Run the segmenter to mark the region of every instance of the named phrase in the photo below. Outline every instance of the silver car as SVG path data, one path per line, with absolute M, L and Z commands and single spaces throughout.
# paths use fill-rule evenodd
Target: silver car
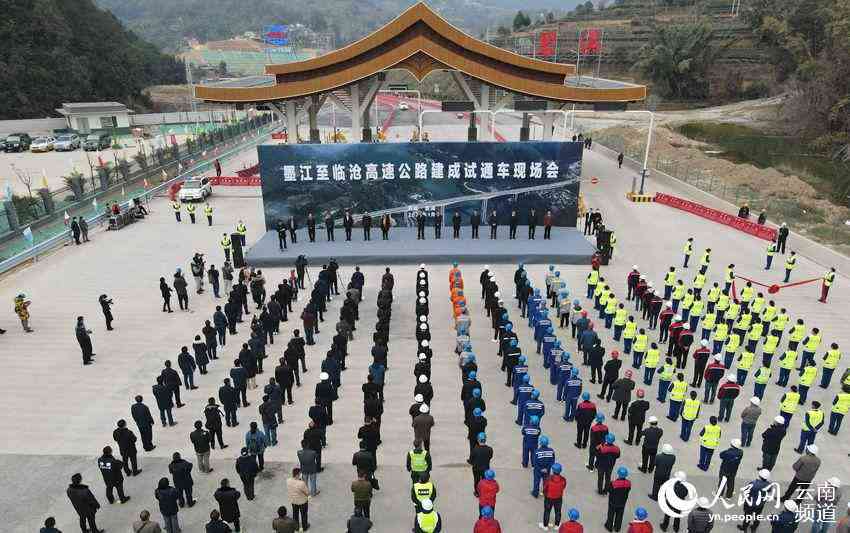
M 75 134 L 62 134 L 55 139 L 54 146 L 55 151 L 73 151 L 79 149 L 81 144 L 80 137 Z

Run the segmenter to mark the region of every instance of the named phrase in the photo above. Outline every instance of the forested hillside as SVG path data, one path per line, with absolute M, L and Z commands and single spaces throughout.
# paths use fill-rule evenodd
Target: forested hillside
M 8 0 L 3 2 L 0 29 L 0 119 L 28 118 L 55 115 L 55 109 L 63 102 L 113 100 L 131 104 L 141 98 L 141 89 L 152 84 L 185 82 L 184 65 L 171 56 L 164 55 L 154 46 L 124 28 L 112 14 L 96 7 L 92 0 Z

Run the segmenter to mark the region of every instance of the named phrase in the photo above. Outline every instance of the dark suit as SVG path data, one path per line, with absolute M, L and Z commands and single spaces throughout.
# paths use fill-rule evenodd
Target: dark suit
M 371 215 L 365 214 L 362 219 L 362 223 L 364 236 L 364 240 L 371 240 L 371 233 L 372 219 Z
M 426 219 L 423 213 L 419 212 L 416 216 L 417 234 L 417 240 L 425 240 L 425 227 Z
M 315 218 L 312 216 L 308 216 L 307 220 L 308 236 L 310 242 L 315 242 L 316 222 Z
M 334 221 L 332 217 L 326 216 L 324 220 L 326 230 L 327 240 L 330 241 L 334 241 Z
M 131 408 L 131 415 L 138 427 L 143 445 L 143 448 L 146 452 L 152 450 L 154 446 L 152 442 L 152 428 L 154 424 L 154 420 L 148 407 L 142 403 L 135 403 Z
M 537 221 L 537 217 L 536 210 L 532 209 L 529 213 L 528 226 L 528 238 L 534 240 L 535 236 Z
M 498 220 L 497 215 L 494 210 L 490 215 L 488 222 L 490 227 L 490 239 L 497 239 Z
M 353 218 L 350 213 L 345 215 L 343 222 L 344 227 L 346 236 L 346 241 L 350 241 L 353 227 L 354 223 Z
M 510 228 L 509 239 L 515 239 L 518 225 L 519 219 L 518 215 L 513 211 L 510 217 Z
M 472 238 L 477 240 L 478 236 L 478 232 L 481 222 L 481 216 L 478 214 L 472 214 L 470 222 L 472 229 Z
M 443 222 L 443 216 L 441 212 L 437 212 L 435 216 L 434 223 L 435 239 L 441 239 L 441 233 Z

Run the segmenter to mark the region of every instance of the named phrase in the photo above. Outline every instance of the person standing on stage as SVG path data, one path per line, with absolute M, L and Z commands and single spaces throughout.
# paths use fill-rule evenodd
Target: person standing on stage
M 277 231 L 279 242 L 279 249 L 282 250 L 287 249 L 287 228 L 285 223 L 280 219 L 277 224 Z M 227 253 L 226 251 L 227 260 L 229 260 L 229 249 Z
M 325 214 L 324 223 L 328 242 L 334 242 L 334 228 L 335 222 L 330 211 Z
M 350 209 L 346 209 L 345 214 L 343 220 L 343 224 L 345 232 L 346 237 L 346 241 L 351 241 L 352 230 L 354 225 L 354 220 L 351 214 Z
M 488 221 L 490 228 L 490 239 L 493 240 L 497 239 L 498 221 L 497 213 L 495 209 L 491 211 Z
M 382 240 L 388 240 L 388 236 L 392 225 L 392 217 L 388 214 L 384 214 L 381 218 L 380 226 L 382 234 Z
M 441 208 L 437 208 L 434 212 L 434 225 L 435 239 L 441 239 L 441 232 L 443 224 L 443 213 Z
M 316 222 L 315 218 L 312 212 L 308 212 L 307 221 L 308 234 L 309 242 L 315 242 Z
M 290 235 L 290 239 L 293 244 L 297 243 L 297 237 L 296 233 L 297 227 L 297 223 L 295 218 L 293 214 L 289 219 L 287 223 L 287 227 L 289 231 Z
M 553 218 L 551 210 L 547 210 L 545 214 L 543 219 L 544 231 L 544 240 L 547 240 L 551 239 L 551 230 L 552 226 Z
M 479 227 L 481 223 L 481 217 L 477 210 L 474 210 L 471 218 L 470 222 L 472 229 L 472 239 L 478 239 L 478 233 Z
M 535 236 L 537 221 L 537 214 L 535 209 L 531 208 L 529 212 L 528 223 L 528 237 L 530 240 L 534 240 Z
M 518 211 L 514 208 L 511 212 L 509 222 L 509 239 L 512 240 L 516 239 L 516 235 L 519 219 Z
M 456 210 L 452 217 L 453 233 L 453 238 L 456 239 L 460 238 L 461 216 L 459 212 Z
M 372 217 L 367 213 L 362 216 L 362 224 L 364 236 L 364 240 L 368 241 L 371 240 L 371 235 Z
M 426 218 L 424 212 L 420 209 L 416 211 L 415 219 L 417 230 L 417 240 L 425 240 L 425 228 Z

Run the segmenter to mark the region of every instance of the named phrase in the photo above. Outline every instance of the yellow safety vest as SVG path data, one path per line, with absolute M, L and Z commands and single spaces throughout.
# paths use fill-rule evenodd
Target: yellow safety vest
M 696 419 L 699 413 L 701 404 L 700 400 L 687 398 L 684 402 L 684 405 L 682 413 L 682 418 L 689 421 L 692 421 Z
M 821 342 L 821 338 L 820 334 L 810 334 L 805 346 L 807 351 L 813 352 L 817 350 Z
M 830 348 L 826 353 L 823 364 L 824 368 L 833 369 L 837 368 L 839 362 L 841 357 L 841 351 L 838 349 L 834 349 Z
M 716 329 L 714 333 L 714 340 L 722 342 L 728 338 L 728 326 L 725 322 L 717 323 Z
M 741 315 L 738 319 L 737 323 L 735 324 L 735 328 L 746 331 L 750 329 L 751 319 L 752 321 L 752 315 L 748 313 Z
M 411 465 L 411 470 L 414 472 L 422 472 L 426 471 L 428 467 L 426 458 L 428 453 L 425 449 L 417 453 L 412 449 L 409 454 Z
M 660 351 L 657 349 L 649 349 L 646 353 L 644 360 L 644 368 L 657 368 L 660 356 Z M 673 369 L 671 365 L 670 376 L 672 376 Z M 664 379 L 664 371 L 660 375 L 661 378 Z
M 702 322 L 702 326 L 704 330 L 710 331 L 714 329 L 716 325 L 716 320 L 717 316 L 716 313 L 708 313 L 703 317 Z M 693 315 L 693 308 L 692 313 Z
M 733 281 L 734 277 L 734 270 L 728 267 L 725 270 L 725 281 L 730 283 Z
M 803 368 L 803 373 L 800 377 L 799 381 L 800 385 L 810 387 L 814 382 L 815 378 L 817 374 L 817 367 L 811 365 Z
M 676 276 L 675 271 L 669 271 L 666 275 L 664 280 L 665 286 L 672 286 L 674 285 Z
M 431 499 L 433 492 L 434 485 L 432 481 L 428 480 L 430 481 L 424 483 L 420 482 L 414 483 L 413 488 L 414 494 L 417 500 L 421 502 L 426 499 Z
M 688 384 L 684 381 L 678 381 L 673 383 L 671 392 L 670 393 L 670 399 L 674 401 L 683 401 L 685 398 L 688 386 Z
M 763 323 L 757 323 L 753 325 L 748 333 L 748 339 L 757 341 L 761 338 L 763 331 Z
M 672 299 L 677 300 L 681 300 L 685 295 L 685 291 L 686 291 L 685 287 L 682 283 L 681 285 L 677 285 L 673 291 L 672 295 Z
M 187 207 L 187 212 L 190 214 L 194 214 L 195 212 L 195 206 L 192 204 L 188 204 Z
M 783 355 L 779 363 L 781 368 L 789 370 L 794 368 L 794 367 L 798 354 L 795 350 L 787 350 Z
M 722 311 L 728 309 L 731 303 L 731 299 L 727 294 L 721 293 L 718 297 L 717 302 L 717 306 L 716 304 L 717 309 Z
M 590 286 L 596 286 L 599 280 L 599 273 L 597 270 L 593 270 L 588 274 L 587 279 L 587 284 Z
M 755 355 L 751 352 L 744 350 L 739 357 L 737 368 L 741 370 L 749 371 L 751 367 L 754 360 Z
M 786 313 L 779 313 L 773 321 L 772 326 L 773 329 L 781 331 L 784 331 L 785 327 L 790 319 L 790 316 Z
M 659 375 L 660 379 L 664 381 L 670 381 L 675 373 L 675 366 L 665 363 Z M 650 349 L 647 353 L 647 358 L 653 357 L 653 352 L 657 352 L 659 350 Z
M 789 256 L 785 263 L 785 268 L 788 270 L 792 270 L 797 267 L 796 266 L 796 257 L 793 257 Z
M 796 392 L 790 391 L 785 394 L 785 399 L 781 402 L 780 409 L 781 412 L 790 413 L 792 414 L 795 413 L 799 405 L 800 394 Z
M 236 231 L 241 235 L 246 235 L 247 231 L 246 225 L 242 224 L 238 224 L 236 227 Z
M 814 431 L 814 427 L 818 426 L 824 419 L 824 412 L 820 409 L 812 409 L 807 411 L 805 416 L 801 425 L 804 431 Z M 812 421 L 810 426 L 808 420 Z
M 696 288 L 701 289 L 705 286 L 706 280 L 706 276 L 703 274 L 696 274 L 698 275 L 694 278 L 693 285 Z
M 776 251 L 776 244 L 772 243 L 768 245 L 766 253 L 767 253 L 767 257 L 772 257 L 775 255 Z
M 763 312 L 761 314 L 762 322 L 768 323 L 772 323 L 775 319 L 778 311 L 776 307 L 772 305 L 768 305 L 768 306 L 764 308 Z
M 694 299 L 694 297 L 692 293 L 686 293 L 683 298 L 682 304 L 682 308 L 685 309 L 689 309 L 693 303 Z
M 719 444 L 721 436 L 722 430 L 719 425 L 708 425 L 704 427 L 704 431 L 700 441 L 701 445 L 710 449 L 715 449 Z
M 686 241 L 686 242 L 684 246 L 684 250 L 683 250 L 685 255 L 691 255 L 693 251 L 693 245 L 691 241 Z
M 765 304 L 765 300 L 764 297 L 759 297 L 757 295 L 750 306 L 751 312 L 760 316 Z
M 792 329 L 790 336 L 790 340 L 798 342 L 802 341 L 805 336 L 805 326 L 802 324 L 795 324 Z
M 709 264 L 710 262 L 710 253 L 707 251 L 705 251 L 702 256 L 701 259 L 701 265 L 705 266 Z
M 615 316 L 613 321 L 614 325 L 621 326 L 625 326 L 628 314 L 628 310 L 624 309 L 617 308 L 614 312 Z
M 220 242 L 221 247 L 224 249 L 230 249 L 232 245 L 231 239 L 227 236 L 224 236 Z
M 603 292 L 604 288 L 601 284 L 596 284 L 594 291 L 594 297 L 598 297 L 601 301 L 601 296 Z
M 772 355 L 775 353 L 778 346 L 779 338 L 777 335 L 770 334 L 767 338 L 763 347 L 763 353 Z
M 721 291 L 719 287 L 713 287 L 709 290 L 707 298 L 709 302 L 713 302 L 716 303 L 720 297 Z
M 731 302 L 725 314 L 725 319 L 730 320 L 735 320 L 738 316 L 741 308 L 740 304 L 735 303 Z
M 433 512 L 423 512 L 417 513 L 416 517 L 417 523 L 419 527 L 423 532 L 428 533 L 433 533 L 437 526 L 438 520 L 438 516 L 436 512 L 432 511 Z
M 753 298 L 754 294 L 754 290 L 752 287 L 746 286 L 741 290 L 741 300 L 745 302 L 749 302 Z
M 177 201 L 173 202 L 172 203 L 172 207 L 175 212 L 179 212 L 180 211 L 182 206 L 180 202 L 175 202 Z
M 841 392 L 836 396 L 837 400 L 832 408 L 832 412 L 846 415 L 850 409 L 850 393 Z
M 204 208 L 204 212 L 207 217 L 211 216 L 213 212 L 213 208 L 210 206 L 205 206 Z
M 824 286 L 829 287 L 831 286 L 834 281 L 835 277 L 835 273 L 831 271 L 825 274 L 823 278 L 823 282 Z
M 733 353 L 736 352 L 740 345 L 740 337 L 736 334 L 731 334 L 726 344 L 725 351 L 729 353 Z
M 770 379 L 772 371 L 769 367 L 760 367 L 756 372 L 754 378 L 756 383 L 761 384 L 767 384 Z
M 637 324 L 633 321 L 629 322 L 626 322 L 624 328 L 623 337 L 626 339 L 631 339 L 635 338 L 637 329 Z M 616 322 L 616 317 L 615 320 Z
M 648 334 L 636 334 L 633 349 L 637 352 L 646 352 L 648 343 Z M 628 323 L 627 328 L 628 330 Z
M 605 314 L 614 314 L 617 309 L 618 300 L 612 295 L 607 299 L 605 309 Z

